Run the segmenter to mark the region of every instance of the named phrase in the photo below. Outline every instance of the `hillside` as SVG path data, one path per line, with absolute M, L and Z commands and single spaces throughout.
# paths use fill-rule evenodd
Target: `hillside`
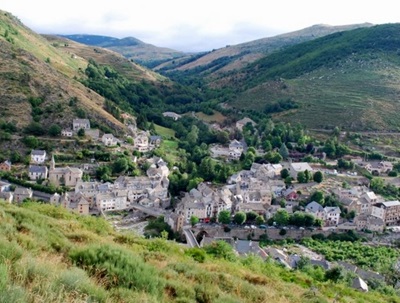
M 204 54 L 196 54 L 164 63 L 156 67 L 155 70 L 159 70 L 167 73 L 173 71 L 191 73 L 197 73 L 201 72 L 204 76 L 214 77 L 220 74 L 243 68 L 248 64 L 253 62 L 263 57 L 267 54 L 280 50 L 286 47 L 314 39 L 340 31 L 350 30 L 355 28 L 372 26 L 368 23 L 362 24 L 346 25 L 340 26 L 316 25 L 296 31 L 271 37 L 256 40 L 235 45 L 230 45 L 223 48 L 214 50 Z
M 397 101 L 400 93 L 400 63 L 398 50 L 400 46 L 399 32 L 400 24 L 387 24 L 337 33 L 287 48 L 264 57 L 238 72 L 213 82 L 214 87 L 224 88 L 231 87 L 235 90 L 235 95 L 229 104 L 238 109 L 252 109 L 272 114 L 276 119 L 294 123 L 299 122 L 310 128 L 326 128 L 331 129 L 337 125 L 346 130 L 400 130 L 400 120 L 397 114 L 400 105 Z M 295 109 L 285 111 L 280 105 L 287 103 Z
M 99 122 L 114 128 L 124 129 L 123 124 L 103 109 L 104 98 L 83 86 L 77 79 L 84 77 L 84 70 L 87 65 L 87 61 L 81 57 L 76 56 L 66 52 L 61 52 L 44 38 L 23 25 L 18 19 L 6 12 L 0 10 L 0 84 L 2 88 L 0 95 L 1 101 L 0 105 L 1 119 L 14 123 L 19 127 L 24 127 L 33 121 L 33 116 L 38 116 L 37 120 L 45 127 L 55 122 L 64 127 L 70 127 L 71 119 L 76 117 L 76 111 L 80 109 L 87 113 L 89 117 L 95 119 Z M 40 100 L 37 112 L 33 113 L 33 108 L 30 101 L 32 98 Z M 76 101 L 76 106 L 72 107 L 68 105 L 71 99 Z
M 112 50 L 121 54 L 127 58 L 147 67 L 153 67 L 158 65 L 163 62 L 176 59 L 187 55 L 188 54 L 167 48 L 159 47 L 143 42 L 140 40 L 132 37 L 128 37 L 120 39 L 112 37 L 95 35 L 79 35 L 61 35 L 64 37 L 83 44 L 105 48 Z
M 205 249 L 188 249 L 181 245 L 159 238 L 147 240 L 128 232 L 122 233 L 113 231 L 108 222 L 98 218 L 75 215 L 60 207 L 30 202 L 17 206 L 0 202 L 0 302 L 122 302 L 249 302 L 253 303 L 262 302 L 332 302 L 340 297 L 340 302 L 400 302 L 398 297 L 384 295 L 376 292 L 363 293 L 352 290 L 343 284 L 331 282 L 320 282 L 298 271 L 290 271 L 272 262 L 265 262 L 255 257 L 237 258 L 225 244 Z

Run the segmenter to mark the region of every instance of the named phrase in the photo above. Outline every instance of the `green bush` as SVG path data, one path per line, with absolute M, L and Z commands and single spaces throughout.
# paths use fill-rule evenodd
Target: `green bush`
M 191 257 L 196 261 L 200 263 L 202 263 L 204 262 L 206 258 L 206 254 L 205 251 L 199 248 L 190 248 L 185 251 L 185 255 L 187 255 Z
M 143 291 L 156 296 L 161 296 L 161 291 L 164 285 L 164 281 L 159 276 L 153 267 L 144 263 L 139 257 L 127 250 L 107 245 L 100 246 L 92 246 L 72 251 L 69 255 L 70 259 L 78 266 L 89 272 L 89 274 L 103 280 L 106 284 L 106 288 L 115 288 L 122 287 L 135 290 Z
M 216 241 L 204 247 L 204 248 L 207 253 L 208 254 L 216 258 L 224 259 L 230 261 L 235 261 L 236 257 L 231 246 L 227 243 L 223 241 Z

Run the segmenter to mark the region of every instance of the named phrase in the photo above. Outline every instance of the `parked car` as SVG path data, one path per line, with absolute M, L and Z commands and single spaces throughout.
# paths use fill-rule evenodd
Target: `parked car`
M 259 228 L 262 229 L 267 229 L 267 226 L 265 225 L 259 225 Z

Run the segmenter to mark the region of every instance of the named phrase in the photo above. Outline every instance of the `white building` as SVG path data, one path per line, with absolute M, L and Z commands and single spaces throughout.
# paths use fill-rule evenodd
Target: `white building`
M 117 145 L 117 139 L 112 135 L 114 134 L 104 134 L 101 139 L 102 143 L 106 146 L 113 146 Z
M 31 162 L 35 163 L 40 164 L 44 163 L 46 159 L 46 151 L 44 150 L 32 150 L 31 155 Z

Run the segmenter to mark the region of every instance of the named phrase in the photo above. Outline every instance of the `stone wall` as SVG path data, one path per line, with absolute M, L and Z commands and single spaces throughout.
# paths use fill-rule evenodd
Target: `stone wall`
M 207 237 L 228 237 L 241 239 L 245 240 L 250 239 L 255 240 L 259 240 L 259 237 L 264 234 L 267 234 L 269 239 L 275 240 L 284 239 L 289 239 L 287 238 L 298 240 L 306 237 L 310 237 L 314 234 L 323 234 L 327 236 L 332 233 L 329 231 L 315 230 L 313 231 L 305 229 L 304 230 L 296 229 L 286 229 L 286 234 L 283 236 L 279 235 L 281 229 L 277 228 L 259 229 L 260 228 L 254 229 L 236 228 L 232 228 L 230 232 L 225 232 L 223 226 L 213 226 L 207 227 L 202 226 L 197 228 L 192 228 L 194 235 L 201 237 L 202 234 L 206 234 Z

